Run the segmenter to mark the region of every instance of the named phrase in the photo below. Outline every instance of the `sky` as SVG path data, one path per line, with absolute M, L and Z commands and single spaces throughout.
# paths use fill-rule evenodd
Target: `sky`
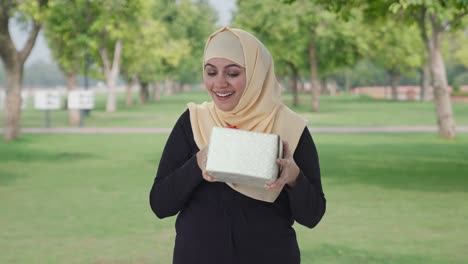
M 52 58 L 51 53 L 43 34 L 41 30 L 34 47 L 31 53 L 26 62 L 27 66 L 37 61 L 41 60 L 48 63 L 52 62 Z M 219 26 L 229 25 L 231 20 L 231 13 L 235 8 L 236 0 L 209 0 L 209 2 L 218 12 L 219 20 L 218 22 Z M 10 29 L 14 43 L 18 49 L 23 46 L 26 40 L 27 35 L 25 31 L 20 30 L 18 26 L 10 24 Z
M 229 25 L 231 20 L 231 13 L 235 8 L 236 4 L 236 0 L 209 0 L 210 4 L 215 7 L 215 8 L 218 12 L 219 18 L 220 16 L 219 22 L 221 26 L 225 25 Z

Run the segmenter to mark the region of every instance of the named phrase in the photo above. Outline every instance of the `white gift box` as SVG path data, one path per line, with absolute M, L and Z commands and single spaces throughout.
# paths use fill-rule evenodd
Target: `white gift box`
M 279 135 L 254 132 L 229 128 L 213 127 L 208 149 L 206 171 L 219 181 L 257 186 L 263 187 L 265 184 L 274 182 L 277 178 L 279 173 L 279 167 L 276 160 L 283 155 L 282 142 Z

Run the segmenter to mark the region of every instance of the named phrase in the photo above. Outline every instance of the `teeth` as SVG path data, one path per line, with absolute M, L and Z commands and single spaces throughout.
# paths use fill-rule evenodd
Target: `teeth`
M 216 95 L 222 97 L 226 97 L 234 93 L 232 92 L 228 93 L 216 93 Z

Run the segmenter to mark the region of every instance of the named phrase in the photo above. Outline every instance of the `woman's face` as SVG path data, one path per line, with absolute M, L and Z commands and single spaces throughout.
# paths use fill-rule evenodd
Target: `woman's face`
M 209 92 L 212 99 L 218 108 L 223 111 L 230 111 L 234 109 L 238 103 L 245 89 L 246 83 L 246 77 L 245 68 L 238 64 L 230 60 L 223 58 L 212 58 L 207 61 L 204 66 L 204 82 L 205 86 Z

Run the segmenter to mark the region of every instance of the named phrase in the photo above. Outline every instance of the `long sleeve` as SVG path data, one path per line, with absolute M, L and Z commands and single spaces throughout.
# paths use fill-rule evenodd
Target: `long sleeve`
M 288 186 L 286 188 L 289 198 L 290 206 L 292 215 L 295 221 L 310 228 L 316 226 L 320 221 L 326 210 L 326 200 L 322 189 L 319 162 L 317 151 L 312 138 L 307 128 L 305 128 L 294 154 L 294 159 L 301 171 L 297 179 L 296 185 L 292 188 Z
M 150 204 L 154 213 L 160 218 L 176 215 L 184 206 L 197 186 L 201 183 L 203 179 L 197 163 L 196 155 L 198 148 L 191 145 L 189 138 L 192 136 L 188 111 L 186 111 L 179 119 L 173 129 L 168 139 L 161 158 L 155 180 L 150 193 Z

